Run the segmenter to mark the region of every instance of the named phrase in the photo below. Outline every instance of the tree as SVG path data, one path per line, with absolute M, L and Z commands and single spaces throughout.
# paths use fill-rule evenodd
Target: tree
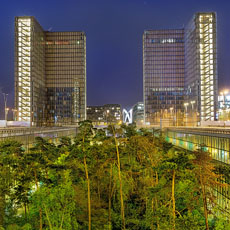
M 92 122 L 88 120 L 87 120 L 79 123 L 79 132 L 75 140 L 75 145 L 72 151 L 74 152 L 78 152 L 80 158 L 81 157 L 82 157 L 85 171 L 85 175 L 87 183 L 88 211 L 88 230 L 91 230 L 91 203 L 90 184 L 89 174 L 88 171 L 87 158 L 90 157 L 90 141 L 92 138 L 93 133 L 93 129 Z
M 57 185 L 47 186 L 41 186 L 40 189 L 35 192 L 32 199 L 32 205 L 31 209 L 40 209 L 41 207 L 43 214 L 44 212 L 43 219 L 43 226 L 49 226 L 49 230 L 60 229 L 65 229 L 67 230 L 78 229 L 78 224 L 75 218 L 78 211 L 75 203 L 74 198 L 76 195 L 71 183 L 68 170 L 64 170 L 61 174 L 61 179 L 59 176 L 59 181 Z M 55 179 L 56 175 L 53 175 L 51 177 Z
M 18 177 L 21 175 L 23 170 L 22 165 L 22 160 L 24 151 L 22 148 L 22 144 L 16 141 L 12 140 L 7 140 L 3 142 L 0 142 L 0 226 L 4 226 L 4 220 L 6 204 L 6 196 L 8 196 L 11 200 L 14 193 L 14 189 L 17 184 L 16 182 Z
M 205 219 L 206 230 L 209 230 L 208 215 L 210 211 L 208 208 L 208 201 L 210 205 L 214 206 L 213 204 L 215 199 L 213 195 L 213 189 L 211 188 L 215 188 L 217 186 L 224 186 L 224 184 L 219 182 L 218 181 L 217 179 L 221 177 L 214 172 L 215 168 L 212 159 L 209 152 L 204 151 L 204 149 L 202 148 L 194 152 L 195 158 L 193 162 L 195 166 L 194 170 L 193 170 L 197 179 L 197 184 L 198 182 L 200 192 L 202 195 L 203 203 L 203 207 Z

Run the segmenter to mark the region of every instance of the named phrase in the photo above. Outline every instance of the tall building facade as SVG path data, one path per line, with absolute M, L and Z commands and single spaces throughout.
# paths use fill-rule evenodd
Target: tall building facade
M 143 39 L 143 73 L 144 101 L 145 109 L 144 116 L 146 124 L 158 124 L 164 119 L 171 120 L 171 124 L 178 125 L 194 125 L 202 121 L 212 120 L 216 120 L 217 104 L 217 79 L 216 38 L 216 13 L 196 13 L 192 19 L 184 29 L 172 30 L 149 30 L 144 32 Z
M 185 105 L 187 112 L 190 116 L 194 113 L 195 117 L 197 117 L 198 121 L 202 121 L 215 120 L 217 112 L 218 104 L 218 85 L 217 62 L 217 47 L 216 42 L 217 38 L 216 19 L 216 14 L 212 12 L 213 13 L 196 13 L 188 24 L 185 29 L 186 33 L 185 34 Z
M 15 17 L 15 106 L 17 110 L 17 121 L 26 121 L 35 126 L 46 125 L 71 125 L 86 119 L 86 37 L 84 32 L 54 32 L 44 31 L 34 17 Z
M 184 88 L 184 29 L 179 29 L 177 30 L 149 30 L 144 32 L 143 39 L 143 76 L 144 96 L 145 118 L 145 123 L 150 124 L 159 123 L 160 119 L 168 117 L 170 109 L 173 109 L 175 114 L 179 117 L 178 113 L 183 111 L 184 107 L 183 106 L 184 100 L 183 96 Z

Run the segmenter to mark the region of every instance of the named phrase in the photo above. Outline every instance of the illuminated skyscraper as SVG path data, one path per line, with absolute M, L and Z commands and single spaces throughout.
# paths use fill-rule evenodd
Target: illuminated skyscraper
M 172 30 L 149 30 L 144 32 L 143 39 L 143 75 L 144 99 L 145 111 L 144 116 L 146 124 L 154 124 L 165 118 L 171 120 L 171 124 L 178 125 L 194 125 L 201 121 L 212 120 L 216 120 L 217 100 L 217 70 L 216 47 L 216 13 L 197 13 L 184 29 Z
M 217 111 L 218 103 L 218 86 L 217 63 L 216 31 L 216 14 L 212 12 L 213 13 L 196 13 L 185 29 L 185 85 L 185 102 L 187 106 L 187 112 L 191 114 L 192 113 L 196 112 L 199 121 L 215 120 Z
M 145 122 L 150 124 L 155 123 L 159 123 L 161 118 L 168 118 L 170 114 L 170 108 L 175 115 L 184 110 L 183 104 L 184 102 L 183 96 L 184 90 L 184 29 L 179 29 L 177 30 L 149 30 L 144 32 L 143 39 L 143 66 L 144 94 L 145 116 Z
M 44 31 L 34 17 L 23 17 L 15 17 L 15 104 L 17 111 L 17 120 L 29 122 L 32 125 L 61 125 L 75 124 L 79 121 L 86 119 L 86 37 L 84 32 L 54 32 Z

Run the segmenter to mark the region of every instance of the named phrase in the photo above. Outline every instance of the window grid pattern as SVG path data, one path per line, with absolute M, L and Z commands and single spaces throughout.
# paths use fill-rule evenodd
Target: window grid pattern
M 209 152 L 214 160 L 222 164 L 230 165 L 230 139 L 229 134 L 221 134 L 222 130 L 219 130 L 219 133 L 210 129 L 207 130 L 189 129 L 174 130 L 173 128 L 169 128 L 165 130 L 166 140 L 171 143 L 182 148 L 192 151 L 196 150 L 202 146 L 205 146 L 204 150 Z M 217 204 L 221 207 L 224 212 L 230 213 L 230 186 L 218 186 L 218 185 L 214 188 L 214 192 L 217 198 Z M 222 182 L 230 184 L 229 178 L 225 177 L 226 178 L 222 177 Z
M 157 30 L 145 31 L 143 37 L 143 86 L 145 111 L 144 116 L 146 122 L 151 124 L 160 122 L 160 118 L 166 118 L 173 117 L 172 112 L 175 116 L 183 111 L 184 78 L 184 30 L 180 30 Z
M 196 112 L 199 121 L 216 120 L 217 104 L 217 87 L 217 58 L 216 35 L 216 13 L 197 13 L 192 19 L 185 29 L 185 83 L 186 95 L 185 100 L 188 105 L 188 113 L 192 112 L 192 110 Z
M 86 119 L 86 35 L 82 32 L 45 32 L 35 18 L 31 16 L 15 17 L 15 104 L 17 111 L 17 120 L 29 122 L 32 126 L 74 124 Z
M 16 27 L 17 32 L 16 43 L 17 44 L 16 48 L 17 68 L 17 79 L 18 89 L 17 93 L 18 99 L 17 103 L 18 107 L 18 120 L 21 121 L 29 121 L 30 123 L 31 115 L 30 117 L 31 111 L 31 61 L 30 63 L 31 57 L 31 21 L 30 17 L 25 19 L 18 19 Z
M 84 32 L 46 32 L 46 75 L 47 97 L 47 110 L 46 114 L 48 123 L 63 124 L 71 124 L 85 119 L 86 117 L 85 113 L 86 109 L 86 71 L 85 67 L 86 63 L 86 38 Z
M 213 19 L 212 15 L 200 15 L 199 17 L 200 43 L 200 74 L 201 80 L 200 78 L 201 96 L 201 120 L 215 120 L 214 107 L 214 71 L 213 73 L 214 65 L 213 61 L 214 57 L 213 36 L 213 31 L 214 27 L 213 23 Z
M 17 120 L 29 122 L 32 125 L 42 125 L 42 120 L 44 119 L 45 97 L 45 60 L 44 33 L 41 27 L 34 17 L 16 17 L 15 20 L 15 105 L 17 109 Z

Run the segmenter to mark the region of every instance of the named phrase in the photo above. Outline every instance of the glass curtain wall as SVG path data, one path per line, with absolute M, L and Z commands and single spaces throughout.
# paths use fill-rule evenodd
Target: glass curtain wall
M 146 124 L 158 124 L 163 119 L 169 120 L 176 125 L 180 124 L 184 108 L 183 105 L 184 81 L 184 29 L 179 29 L 177 30 L 153 30 L 145 31 L 143 35 L 143 67 L 144 105 L 145 109 L 144 116 Z
M 27 122 L 32 126 L 41 126 L 70 125 L 86 119 L 86 37 L 84 32 L 56 32 L 44 31 L 33 16 L 15 17 L 15 105 L 17 112 L 17 121 Z
M 41 125 L 44 112 L 45 100 L 45 63 L 44 59 L 45 55 L 44 36 L 44 33 L 41 27 L 34 17 L 16 17 L 15 20 L 15 105 L 17 112 L 17 121 L 23 121 L 28 122 L 32 125 Z
M 62 124 L 73 124 L 86 118 L 86 67 L 85 69 L 86 61 L 86 54 L 85 50 L 86 42 L 86 38 L 84 32 L 46 32 L 46 76 L 47 98 L 47 108 L 46 113 L 47 119 L 47 123 L 51 125 L 53 124 L 57 125 Z
M 216 120 L 217 104 L 217 92 L 218 88 L 217 83 L 217 58 L 216 35 L 216 13 L 197 13 L 188 24 L 185 30 L 185 70 L 186 102 L 188 111 L 190 115 L 195 112 L 198 119 L 197 118 L 197 122 L 211 120 Z

